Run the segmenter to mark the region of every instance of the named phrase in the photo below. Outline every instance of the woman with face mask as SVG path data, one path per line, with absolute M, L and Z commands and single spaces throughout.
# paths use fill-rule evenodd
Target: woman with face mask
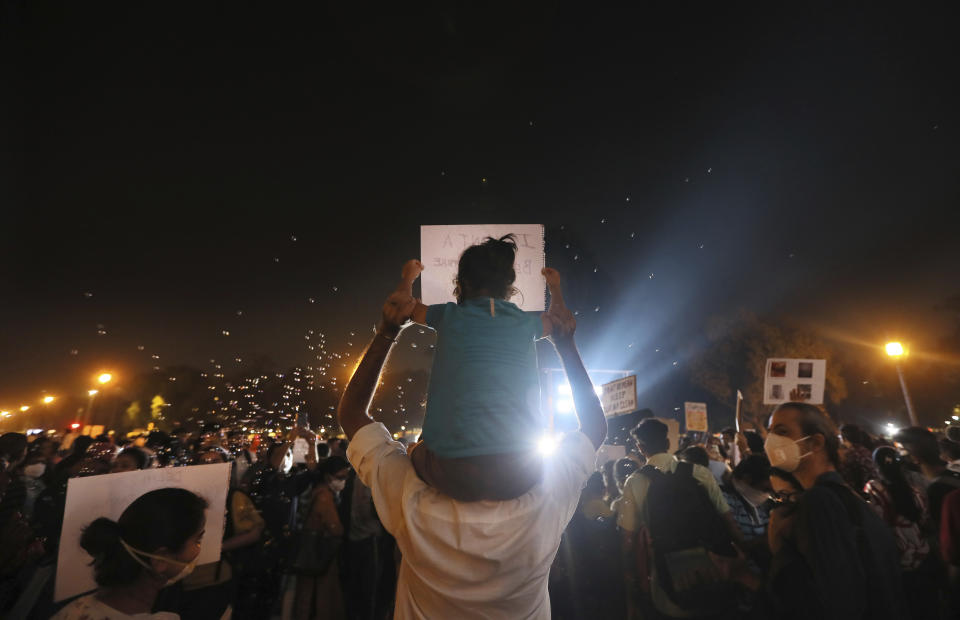
M 293 567 L 297 577 L 294 617 L 298 620 L 308 620 L 312 618 L 338 619 L 346 617 L 340 586 L 337 556 L 344 529 L 337 511 L 337 505 L 350 473 L 350 465 L 343 457 L 331 456 L 318 467 L 320 479 L 314 489 L 310 510 L 301 533 L 298 555 Z
M 106 518 L 96 519 L 83 530 L 79 544 L 93 559 L 94 578 L 99 587 L 97 591 L 73 601 L 54 616 L 53 620 L 109 619 L 113 620 L 138 619 L 177 620 L 179 615 L 168 612 L 152 613 L 160 589 L 179 581 L 191 573 L 195 566 L 204 532 L 206 501 L 188 490 L 177 488 L 165 488 L 146 493 L 129 505 L 116 522 Z

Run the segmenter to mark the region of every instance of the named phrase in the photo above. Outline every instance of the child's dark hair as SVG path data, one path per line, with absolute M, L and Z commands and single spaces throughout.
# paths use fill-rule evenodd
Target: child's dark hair
M 173 553 L 180 551 L 188 541 L 202 526 L 207 502 L 192 492 L 181 488 L 165 488 L 149 492 L 139 497 L 126 508 L 117 522 L 102 517 L 95 520 L 82 531 L 80 546 L 93 557 L 94 579 L 100 587 L 110 587 L 128 585 L 137 580 L 144 569 L 122 546 L 121 539 L 134 549 L 152 554 L 162 547 Z
M 508 299 L 517 292 L 513 285 L 516 279 L 514 265 L 518 247 L 513 233 L 497 239 L 489 237 L 482 243 L 468 247 L 462 254 L 459 261 L 454 293 L 458 303 L 462 303 L 466 299 L 485 296 L 501 299 Z

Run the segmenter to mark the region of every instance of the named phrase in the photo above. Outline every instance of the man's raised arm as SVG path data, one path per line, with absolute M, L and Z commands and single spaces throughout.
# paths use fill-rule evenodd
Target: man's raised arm
M 416 306 L 416 301 L 411 295 L 401 292 L 394 292 L 387 300 L 384 306 L 382 319 L 379 329 L 364 354 L 357 369 L 348 384 L 340 401 L 337 411 L 338 422 L 349 439 L 360 429 L 373 421 L 368 412 L 383 367 L 391 347 Z
M 551 294 L 551 304 L 547 313 L 553 332 L 551 338 L 560 357 L 570 386 L 581 430 L 591 441 L 597 450 L 602 445 L 607 436 L 607 424 L 602 408 L 575 344 L 574 337 L 576 326 L 576 320 L 563 301 L 559 275 L 554 269 L 546 268 L 542 271 Z

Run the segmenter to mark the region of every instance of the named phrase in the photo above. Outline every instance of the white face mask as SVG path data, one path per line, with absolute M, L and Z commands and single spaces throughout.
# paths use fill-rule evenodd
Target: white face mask
M 801 459 L 811 453 L 808 452 L 801 454 L 798 442 L 805 440 L 808 436 L 795 440 L 785 436 L 773 434 L 769 434 L 765 442 L 764 449 L 770 461 L 771 466 L 788 472 L 792 472 L 796 471 L 800 464 Z
M 329 486 L 334 492 L 338 493 L 343 491 L 345 487 L 347 481 L 338 479 L 334 479 L 330 481 Z
M 121 539 L 121 543 L 130 556 L 136 561 L 144 567 L 152 571 L 153 569 L 150 565 L 139 557 L 139 555 L 164 561 L 169 563 L 176 564 L 183 566 L 182 570 L 176 575 L 165 582 L 164 587 L 167 587 L 185 578 L 193 572 L 197 564 L 197 558 L 188 563 L 186 563 L 167 557 L 141 551 L 133 548 Z
M 745 499 L 751 504 L 757 508 L 769 499 L 769 494 L 760 490 L 756 489 L 749 485 L 737 479 L 733 479 L 733 485 L 740 494 Z
M 23 470 L 25 476 L 31 478 L 35 479 L 41 477 L 45 472 L 46 464 L 41 462 L 25 466 Z

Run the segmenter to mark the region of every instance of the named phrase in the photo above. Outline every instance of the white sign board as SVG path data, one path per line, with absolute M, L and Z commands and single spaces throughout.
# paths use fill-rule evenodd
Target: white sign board
M 306 463 L 306 456 L 309 450 L 310 445 L 303 437 L 297 437 L 294 441 L 291 447 L 293 458 L 293 464 Z
M 628 376 L 602 385 L 601 403 L 605 416 L 610 417 L 631 413 L 637 409 L 636 375 Z
M 115 521 L 134 500 L 148 492 L 162 488 L 175 487 L 187 489 L 207 500 L 205 531 L 197 564 L 216 562 L 220 559 L 226 503 L 231 465 L 228 463 L 153 469 L 69 479 L 58 558 L 54 600 L 59 601 L 96 589 L 90 557 L 79 545 L 82 529 L 99 517 L 106 517 Z
M 604 464 L 610 461 L 615 461 L 626 456 L 626 450 L 625 446 L 603 444 L 597 452 L 596 463 L 596 469 L 598 470 L 603 467 Z
M 793 399 L 812 404 L 822 404 L 824 400 L 825 376 L 826 361 L 821 359 L 803 359 L 771 358 L 766 361 L 764 377 L 763 403 L 775 405 L 791 401 L 790 393 L 796 389 L 800 394 L 799 398 Z
M 544 226 L 539 224 L 505 224 L 501 225 L 465 225 L 421 226 L 421 260 L 425 268 L 420 277 L 422 302 L 427 305 L 456 302 L 453 292 L 460 256 L 467 247 L 483 242 L 487 237 L 499 238 L 510 233 L 515 234 L 518 249 L 515 267 L 517 277 L 514 285 L 520 293 L 509 300 L 525 311 L 545 311 L 545 282 L 541 272 L 545 265 L 544 248 Z
M 705 403 L 691 402 L 684 402 L 685 416 L 685 425 L 686 431 L 708 432 L 707 411 L 707 407 Z
M 669 445 L 668 452 L 673 453 L 678 449 L 680 437 L 679 422 L 674 419 L 661 418 L 657 417 L 655 419 L 666 425 L 668 429 L 668 437 Z

